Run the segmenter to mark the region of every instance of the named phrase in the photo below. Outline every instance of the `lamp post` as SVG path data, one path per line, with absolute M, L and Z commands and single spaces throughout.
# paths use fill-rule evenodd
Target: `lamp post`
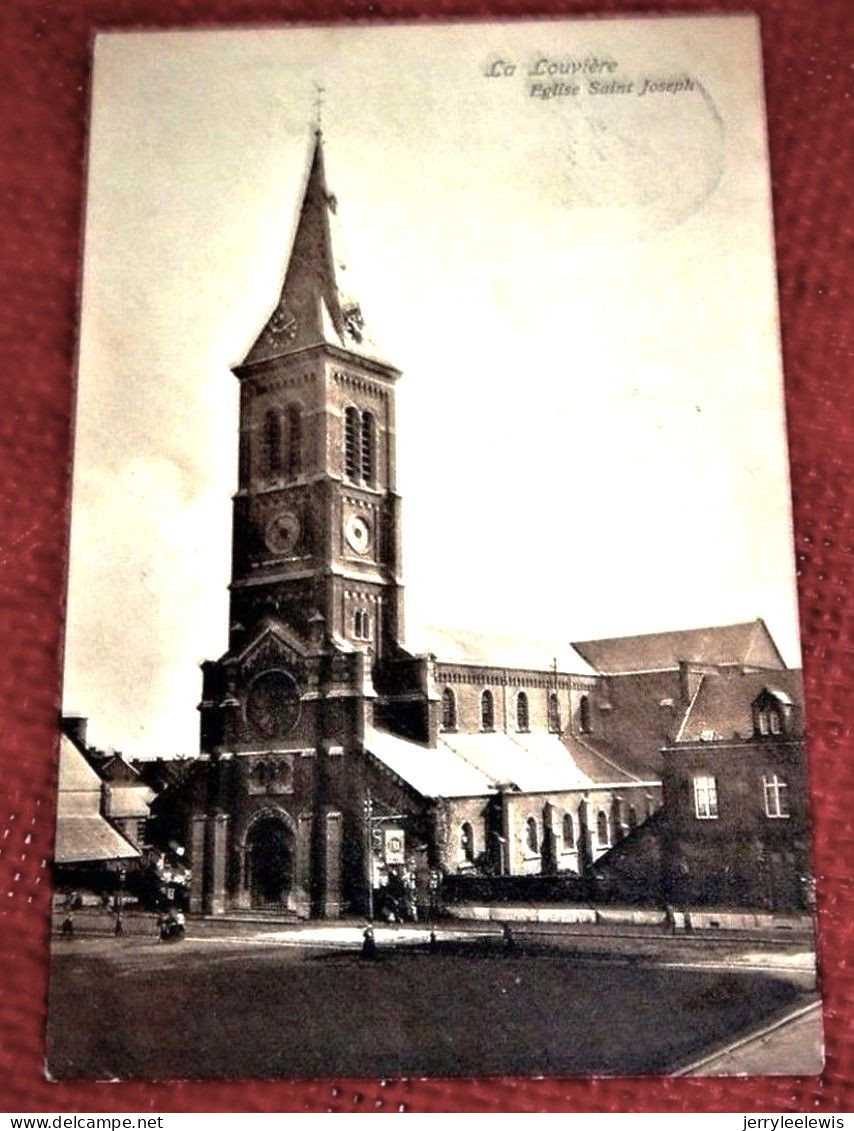
M 365 823 L 365 860 L 366 864 L 367 904 L 368 919 L 371 923 L 374 918 L 373 875 L 373 804 L 370 789 L 367 789 L 364 803 Z

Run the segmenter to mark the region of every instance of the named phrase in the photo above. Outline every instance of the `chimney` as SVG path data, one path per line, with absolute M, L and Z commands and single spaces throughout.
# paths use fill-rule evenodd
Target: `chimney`
M 74 715 L 72 716 L 63 716 L 61 722 L 61 730 L 74 744 L 82 753 L 86 748 L 86 744 L 88 722 L 88 718 Z
M 680 702 L 686 705 L 690 703 L 692 696 L 692 692 L 688 662 L 684 660 L 679 660 L 678 663 L 679 694 Z

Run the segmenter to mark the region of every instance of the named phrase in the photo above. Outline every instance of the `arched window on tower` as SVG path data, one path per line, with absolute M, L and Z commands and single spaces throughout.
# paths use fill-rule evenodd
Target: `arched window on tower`
M 288 441 L 287 473 L 289 477 L 294 477 L 299 474 L 302 469 L 302 449 L 303 445 L 302 416 L 300 408 L 296 405 L 290 405 L 287 411 Z
M 371 615 L 365 608 L 359 608 L 354 611 L 353 620 L 353 634 L 355 639 L 362 640 L 370 640 L 372 629 Z
M 442 696 L 442 729 L 448 731 L 456 729 L 457 722 L 456 701 L 454 693 L 451 688 L 446 687 L 443 691 Z
M 558 693 L 555 691 L 550 691 L 548 698 L 548 730 L 552 733 L 560 733 L 561 729 L 560 708 Z
M 495 723 L 494 704 L 493 694 L 489 689 L 485 689 L 482 694 L 481 699 L 481 729 L 484 731 L 490 731 L 494 730 Z
M 266 413 L 264 421 L 264 472 L 271 475 L 278 474 L 282 469 L 282 434 L 281 419 L 278 412 L 271 410 Z
M 361 472 L 363 480 L 369 484 L 374 484 L 376 473 L 376 434 L 374 416 L 365 410 L 362 414 L 361 423 Z
M 358 410 L 351 405 L 345 411 L 344 460 L 344 471 L 347 478 L 353 480 L 357 479 L 360 471 L 361 454 L 360 420 Z
M 584 734 L 589 733 L 591 728 L 590 723 L 590 709 L 589 696 L 585 694 L 580 697 L 579 704 L 579 726 L 580 732 Z
M 569 813 L 565 813 L 563 817 L 562 826 L 562 832 L 564 848 L 567 851 L 573 850 L 575 846 L 574 826 L 572 817 Z
M 537 823 L 535 817 L 528 817 L 526 824 L 526 847 L 530 853 L 535 854 L 539 853 L 539 841 Z
M 521 732 L 528 732 L 530 722 L 528 697 L 525 691 L 520 691 L 517 696 L 516 705 L 516 712 L 517 730 Z

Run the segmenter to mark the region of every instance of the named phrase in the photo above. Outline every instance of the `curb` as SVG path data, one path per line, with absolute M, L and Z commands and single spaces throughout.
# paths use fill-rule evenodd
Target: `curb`
M 786 1027 L 795 1021 L 813 1012 L 817 1012 L 821 1016 L 822 1004 L 820 998 L 815 998 L 806 1004 L 799 1006 L 773 1021 L 762 1026 L 736 1039 L 719 1046 L 712 1051 L 693 1061 L 674 1070 L 669 1071 L 667 1075 L 674 1077 L 703 1074 L 702 1070 L 723 1056 L 759 1041 L 768 1035 Z

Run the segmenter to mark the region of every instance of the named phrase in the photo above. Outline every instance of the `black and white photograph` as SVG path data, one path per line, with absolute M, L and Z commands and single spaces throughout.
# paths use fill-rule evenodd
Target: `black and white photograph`
M 52 1080 L 466 1076 L 816 1075 L 823 1068 L 802 684 L 759 26 L 753 16 L 101 33 L 95 39 L 85 218 L 46 1067 Z

